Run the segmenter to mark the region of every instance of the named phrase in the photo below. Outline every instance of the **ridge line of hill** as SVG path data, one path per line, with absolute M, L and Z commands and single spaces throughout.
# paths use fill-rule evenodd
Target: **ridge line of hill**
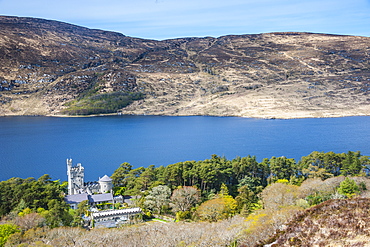
M 266 118 L 337 117 L 346 116 L 368 116 L 370 111 L 370 59 L 370 38 L 366 37 L 298 32 L 281 32 L 257 34 L 229 35 L 219 37 L 181 38 L 158 41 L 129 37 L 119 33 L 82 27 L 62 22 L 31 18 L 0 16 L 0 61 L 2 65 L 0 69 L 0 116 L 25 115 L 40 115 L 59 116 L 109 114 L 161 115 L 200 115 Z

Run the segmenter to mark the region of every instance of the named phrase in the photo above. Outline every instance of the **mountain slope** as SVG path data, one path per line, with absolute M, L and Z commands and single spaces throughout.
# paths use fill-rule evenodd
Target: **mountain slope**
M 286 229 L 280 232 L 273 238 L 275 241 L 265 246 L 369 246 L 370 236 L 369 231 L 370 227 L 369 220 L 369 214 L 370 200 L 367 198 L 356 198 L 358 199 L 336 200 L 330 200 L 304 211 L 299 214 L 287 225 Z
M 112 112 L 120 112 L 126 114 L 181 115 L 205 115 L 277 118 L 345 116 L 354 115 L 369 115 L 370 109 L 370 38 L 362 37 L 304 33 L 273 33 L 249 35 L 196 38 L 183 38 L 160 41 L 139 39 L 125 36 L 118 33 L 89 29 L 59 22 L 39 19 L 0 16 L 0 115 L 54 115 L 99 113 L 99 109 L 105 108 Z M 116 101 L 122 101 L 122 96 L 127 104 L 110 105 Z

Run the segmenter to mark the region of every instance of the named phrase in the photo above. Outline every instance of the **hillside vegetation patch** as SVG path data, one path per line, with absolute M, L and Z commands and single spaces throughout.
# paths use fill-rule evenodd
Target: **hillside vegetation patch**
M 143 99 L 144 97 L 143 93 L 120 92 L 111 92 L 113 93 L 108 93 L 90 96 L 89 96 L 71 104 L 68 108 L 64 110 L 64 113 L 70 115 L 86 115 L 101 114 L 114 113 L 132 103 L 133 101 Z

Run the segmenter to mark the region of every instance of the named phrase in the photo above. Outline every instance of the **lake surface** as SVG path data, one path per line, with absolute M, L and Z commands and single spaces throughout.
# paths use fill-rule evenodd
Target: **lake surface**
M 0 117 L 0 180 L 5 180 L 15 176 L 23 178 L 32 177 L 37 178 L 44 174 L 49 174 L 54 179 L 67 180 L 66 171 L 66 158 L 73 158 L 73 164 L 80 163 L 85 167 L 85 181 L 94 181 L 106 174 L 110 176 L 119 165 L 124 162 L 129 162 L 136 168 L 142 166 L 146 167 L 153 164 L 157 167 L 187 160 L 202 160 L 210 158 L 213 153 L 231 159 L 240 156 L 255 155 L 259 161 L 274 156 L 284 156 L 298 160 L 314 151 L 333 151 L 339 153 L 359 150 L 364 155 L 370 155 L 370 117 L 356 117 L 309 119 L 275 120 L 252 119 L 232 117 L 206 117 L 202 116 L 180 117 L 150 116 L 108 116 L 101 117 L 58 118 L 52 117 Z

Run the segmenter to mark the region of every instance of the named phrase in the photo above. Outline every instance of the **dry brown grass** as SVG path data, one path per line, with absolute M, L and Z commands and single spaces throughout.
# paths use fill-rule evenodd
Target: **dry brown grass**
M 181 222 L 175 223 L 170 223 L 154 222 L 136 226 L 126 227 L 122 229 L 94 229 L 89 231 L 79 228 L 75 228 L 65 227 L 53 229 L 45 232 L 36 234 L 33 229 L 27 233 L 28 238 L 24 239 L 26 244 L 33 244 L 40 240 L 45 244 L 58 247 L 67 246 L 125 246 L 129 247 L 158 246 L 226 246 L 236 239 L 239 233 L 245 228 L 247 223 L 243 217 L 237 216 L 230 219 L 213 223 L 204 222 L 192 223 Z M 15 240 L 14 238 L 9 241 L 8 246 L 15 246 L 22 243 L 21 236 L 17 235 Z M 34 238 L 28 237 L 33 234 Z
M 235 245 L 231 246 L 253 246 L 272 236 L 297 212 L 302 209 L 295 207 L 285 207 L 277 211 L 269 210 L 260 210 L 249 216 L 247 219 L 238 215 L 226 220 L 211 223 L 207 222 L 171 222 L 167 223 L 159 222 L 152 222 L 134 226 L 130 226 L 119 229 L 99 229 L 85 230 L 80 228 L 64 227 L 49 230 L 40 228 L 36 229 L 30 229 L 23 234 L 16 234 L 8 241 L 7 246 L 17 246 L 21 244 L 26 244 L 23 246 L 30 246 L 40 243 L 47 245 L 58 247 L 67 246 L 113 246 L 138 247 L 145 246 L 149 247 L 196 246 L 213 246 L 211 247 Z
M 359 246 L 370 246 L 370 199 L 366 198 L 346 199 L 348 200 L 333 199 L 299 213 L 289 224 L 286 229 L 278 233 L 274 238 L 269 241 L 275 243 L 271 246 Z

